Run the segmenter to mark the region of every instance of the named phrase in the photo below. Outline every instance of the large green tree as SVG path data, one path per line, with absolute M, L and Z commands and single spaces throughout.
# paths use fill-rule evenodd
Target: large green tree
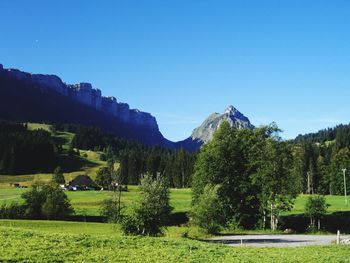
M 284 142 L 276 135 L 279 131 L 275 124 L 252 130 L 231 128 L 228 123 L 224 122 L 215 134 L 213 140 L 202 148 L 195 165 L 193 180 L 193 206 L 199 205 L 206 185 L 221 185 L 217 192 L 222 209 L 221 214 L 226 222 L 234 223 L 238 226 L 248 228 L 255 227 L 261 219 L 265 219 L 269 211 L 271 218 L 271 224 L 273 228 L 277 227 L 277 221 L 280 211 L 290 208 L 295 194 L 295 179 L 291 174 L 292 162 L 292 156 L 289 144 Z
M 200 198 L 204 191 L 206 185 L 222 185 L 218 190 L 218 194 L 222 207 L 221 213 L 226 222 L 232 221 L 236 222 L 239 226 L 248 227 L 252 227 L 256 225 L 258 218 L 259 211 L 258 188 L 251 181 L 251 175 L 256 172 L 255 165 L 249 161 L 251 152 L 255 150 L 254 147 L 258 141 L 259 134 L 251 130 L 240 130 L 231 128 L 227 122 L 223 122 L 215 134 L 213 140 L 202 148 L 199 154 L 195 165 L 192 185 L 193 187 L 193 204 L 195 205 L 200 202 Z

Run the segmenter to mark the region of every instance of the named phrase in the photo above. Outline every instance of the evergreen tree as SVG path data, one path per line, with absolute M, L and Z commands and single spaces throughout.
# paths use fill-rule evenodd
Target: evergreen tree
M 65 184 L 65 179 L 60 166 L 58 166 L 54 171 L 52 180 L 54 180 L 52 181 L 58 184 Z

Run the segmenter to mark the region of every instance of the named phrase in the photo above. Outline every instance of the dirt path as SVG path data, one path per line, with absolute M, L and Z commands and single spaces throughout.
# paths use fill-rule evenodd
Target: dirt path
M 232 246 L 242 246 L 265 247 L 294 247 L 301 246 L 324 245 L 329 245 L 336 241 L 336 235 L 300 235 L 266 234 L 256 234 L 252 235 L 231 235 L 218 237 L 209 239 L 209 242 L 220 243 L 226 244 Z M 341 239 L 346 239 L 350 238 L 350 236 L 341 236 Z

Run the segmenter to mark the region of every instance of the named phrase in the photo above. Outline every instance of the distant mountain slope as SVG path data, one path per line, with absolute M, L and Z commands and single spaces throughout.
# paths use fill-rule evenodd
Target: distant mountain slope
M 117 103 L 115 98 L 108 98 L 102 97 L 100 91 L 92 88 L 90 84 L 83 83 L 76 85 L 67 85 L 60 80 L 57 76 L 47 75 L 34 75 L 16 70 L 8 69 L 4 69 L 0 64 L 0 118 L 2 119 L 29 122 L 76 123 L 86 125 L 90 125 L 99 127 L 104 130 L 125 138 L 135 139 L 149 145 L 157 145 L 169 147 L 174 145 L 165 139 L 160 132 L 155 118 L 149 114 L 136 110 L 130 110 L 128 105 L 123 103 Z
M 298 135 L 295 139 L 296 142 L 323 143 L 329 141 L 336 141 L 336 142 L 340 148 L 346 147 L 350 147 L 350 124 L 344 125 L 345 124 L 341 124 L 331 128 L 324 129 L 314 133 L 310 133 L 303 135 Z
M 178 147 L 183 147 L 187 149 L 194 150 L 198 149 L 202 144 L 206 144 L 212 139 L 214 134 L 217 130 L 220 127 L 221 123 L 225 121 L 229 123 L 231 127 L 234 127 L 238 129 L 252 129 L 255 127 L 250 123 L 249 119 L 240 112 L 235 108 L 233 106 L 229 106 L 224 112 L 223 114 L 215 113 L 211 114 L 202 124 L 202 125 L 195 129 L 190 137 L 183 141 L 177 143 Z

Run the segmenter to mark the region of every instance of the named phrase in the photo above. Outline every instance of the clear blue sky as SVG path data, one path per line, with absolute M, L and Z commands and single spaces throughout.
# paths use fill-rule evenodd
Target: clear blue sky
M 6 67 L 12 67 L 35 73 L 50 73 L 58 75 L 67 83 L 90 82 L 106 95 L 113 95 L 120 101 L 129 103 L 131 107 L 152 113 L 157 119 L 162 133 L 171 140 L 182 140 L 212 112 L 221 112 L 231 103 L 248 117 L 254 125 L 267 124 L 274 121 L 284 130 L 284 138 L 291 138 L 300 133 L 310 132 L 338 124 L 350 122 L 350 1 L 327 0 L 253 1 L 248 0 L 234 1 L 176 0 L 106 1 L 0 0 L 0 62 Z

